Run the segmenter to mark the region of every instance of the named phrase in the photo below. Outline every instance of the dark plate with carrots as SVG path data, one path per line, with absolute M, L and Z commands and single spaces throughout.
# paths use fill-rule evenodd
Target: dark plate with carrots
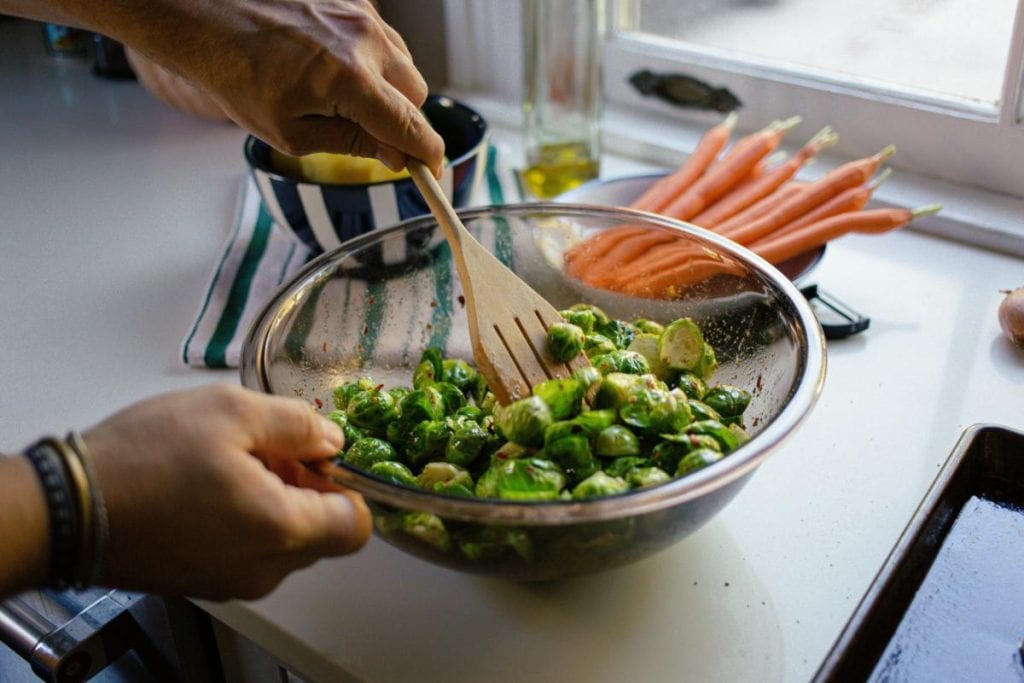
M 657 181 L 665 176 L 664 172 L 607 179 L 599 179 L 590 181 L 559 196 L 556 201 L 572 203 L 627 207 Z M 792 281 L 798 284 L 815 268 L 825 254 L 826 246 L 822 245 L 779 263 L 776 267 Z

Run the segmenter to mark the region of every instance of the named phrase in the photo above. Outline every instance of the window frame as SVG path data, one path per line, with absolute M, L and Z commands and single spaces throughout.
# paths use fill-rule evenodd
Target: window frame
M 620 30 L 633 24 L 638 6 L 634 0 L 610 0 L 610 29 L 605 51 L 605 147 L 610 152 L 668 167 L 693 148 L 701 132 L 722 115 L 679 108 L 641 95 L 626 84 L 629 75 L 640 68 L 669 72 L 680 70 L 736 92 L 745 101 L 740 120 L 756 128 L 776 116 L 799 113 L 805 121 L 791 135 L 792 141 L 806 138 L 828 123 L 840 133 L 840 144 L 814 164 L 815 174 L 893 143 L 899 150 L 891 162 L 896 172 L 875 194 L 879 204 L 913 206 L 943 201 L 943 211 L 916 226 L 920 229 L 992 249 L 1024 256 L 1024 142 L 1024 0 L 1019 1 L 1000 108 L 969 104 L 917 93 L 898 94 L 879 84 L 863 82 L 838 84 L 824 76 L 752 61 L 738 62 L 732 57 L 655 40 L 640 40 Z M 498 0 L 445 0 L 449 89 L 495 104 L 487 114 L 516 126 L 521 88 L 521 3 Z M 947 148 L 934 145 L 935 139 L 949 142 Z

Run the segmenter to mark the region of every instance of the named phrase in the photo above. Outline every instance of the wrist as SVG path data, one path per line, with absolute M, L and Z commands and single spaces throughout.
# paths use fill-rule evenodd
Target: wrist
M 0 556 L 0 597 L 45 584 L 48 575 L 50 558 L 50 539 L 48 510 L 43 487 L 29 459 L 24 455 L 14 456 L 0 456 L 0 488 L 4 502 L 0 512 L 0 535 L 4 540 L 4 549 Z

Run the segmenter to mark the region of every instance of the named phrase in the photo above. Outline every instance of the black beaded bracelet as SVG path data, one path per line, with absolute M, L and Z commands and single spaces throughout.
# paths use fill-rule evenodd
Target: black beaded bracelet
M 48 584 L 61 589 L 69 587 L 76 568 L 78 556 L 79 535 L 75 496 L 60 454 L 49 441 L 44 439 L 28 447 L 24 453 L 36 470 L 44 490 L 50 520 L 51 556 Z

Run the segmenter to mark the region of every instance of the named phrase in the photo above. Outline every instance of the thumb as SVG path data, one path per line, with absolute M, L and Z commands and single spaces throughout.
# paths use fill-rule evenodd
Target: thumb
M 268 460 L 283 459 L 294 460 L 332 457 L 342 448 L 344 441 L 343 432 L 339 426 L 315 412 L 311 405 L 300 399 L 269 396 L 253 393 L 252 398 L 255 404 L 251 416 L 253 425 L 251 449 L 254 454 Z
M 372 519 L 368 508 L 360 495 L 350 491 L 335 493 L 321 493 L 309 489 L 288 487 L 288 494 L 296 519 L 296 528 L 302 529 L 301 544 L 307 553 L 319 557 L 349 554 L 361 548 L 368 540 L 372 530 Z

